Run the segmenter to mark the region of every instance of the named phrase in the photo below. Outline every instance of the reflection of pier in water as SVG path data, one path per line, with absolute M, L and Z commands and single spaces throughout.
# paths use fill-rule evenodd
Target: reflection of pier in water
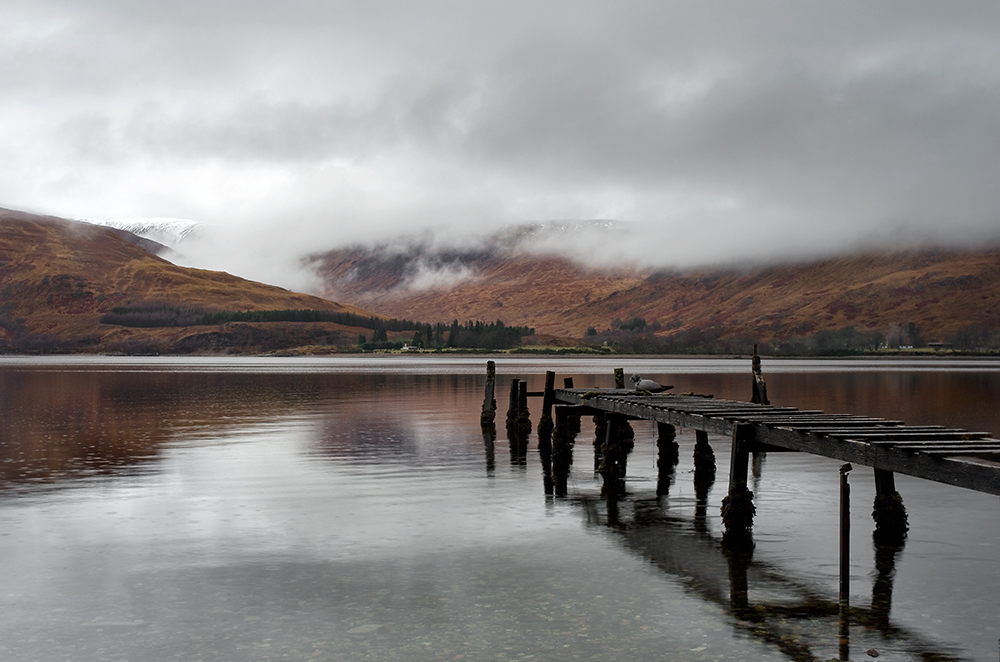
M 579 501 L 588 525 L 608 527 L 621 545 L 679 580 L 686 590 L 708 603 L 719 606 L 732 617 L 734 627 L 773 646 L 790 659 L 798 661 L 819 661 L 832 659 L 859 659 L 858 653 L 849 658 L 848 642 L 855 651 L 876 650 L 883 656 L 890 650 L 894 659 L 947 661 L 964 659 L 959 653 L 944 652 L 941 645 L 889 620 L 895 560 L 903 546 L 877 546 L 876 567 L 878 574 L 873 583 L 870 607 L 852 606 L 849 613 L 849 630 L 846 634 L 840 618 L 839 602 L 805 580 L 791 577 L 778 566 L 752 558 L 752 553 L 729 550 L 694 520 L 681 518 L 664 512 L 661 497 L 637 498 L 620 505 L 617 522 L 609 522 L 603 499 L 580 497 Z

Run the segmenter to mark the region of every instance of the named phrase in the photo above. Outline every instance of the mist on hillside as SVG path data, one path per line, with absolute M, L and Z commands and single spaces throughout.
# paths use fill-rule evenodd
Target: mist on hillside
M 301 258 L 336 247 L 411 242 L 462 249 L 524 223 L 610 219 L 616 228 L 541 237 L 527 248 L 563 251 L 589 264 L 685 268 L 702 264 L 805 259 L 844 251 L 925 244 L 973 245 L 994 239 L 1000 224 L 1000 41 L 1000 6 L 900 0 L 879 3 L 597 2 L 323 3 L 304 0 L 147 3 L 8 0 L 0 11 L 0 154 L 0 206 L 75 218 L 174 218 L 195 220 L 211 230 L 181 250 L 186 263 L 305 290 L 313 279 Z

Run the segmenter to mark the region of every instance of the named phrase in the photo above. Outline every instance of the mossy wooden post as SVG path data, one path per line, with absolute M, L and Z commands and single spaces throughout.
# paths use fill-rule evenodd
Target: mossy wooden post
M 876 492 L 872 514 L 876 527 L 873 535 L 877 544 L 898 544 L 906 538 L 909 527 L 907 513 L 901 497 L 895 488 L 893 472 L 875 468 L 874 473 Z
M 619 472 L 619 460 L 620 449 L 618 444 L 619 434 L 618 427 L 623 421 L 622 417 L 608 413 L 605 417 L 605 441 L 602 447 L 602 462 L 600 468 L 603 479 L 602 495 L 607 499 L 608 524 L 618 524 L 618 501 L 623 492 L 623 484 Z
M 597 473 L 601 471 L 601 466 L 603 462 L 603 448 L 606 441 L 607 433 L 607 420 L 604 414 L 599 413 L 593 416 L 593 420 L 595 427 L 595 438 L 593 443 L 594 451 L 594 472 Z
M 484 399 L 481 416 L 481 425 L 486 428 L 495 424 L 496 409 L 497 405 L 495 398 L 495 383 L 496 369 L 495 362 L 491 360 L 487 362 L 487 378 L 485 388 Z
M 516 430 L 519 436 L 526 440 L 531 431 L 531 425 L 530 416 L 527 403 L 527 381 L 520 381 L 518 385 L 518 399 L 517 397 L 518 406 L 516 426 Z
M 555 373 L 552 371 L 546 371 L 545 384 L 543 395 L 542 414 L 537 427 L 539 448 L 540 452 L 547 454 L 551 452 L 551 445 L 552 433 L 554 426 L 552 415 L 552 409 L 554 398 L 554 393 Z
M 657 496 L 662 496 L 668 494 L 675 467 L 679 461 L 679 446 L 676 441 L 676 430 L 674 426 L 667 423 L 657 422 L 657 429 L 658 433 L 657 440 L 658 453 L 657 466 L 658 470 L 657 485 Z
M 602 458 L 600 469 L 604 482 L 604 493 L 610 502 L 619 498 L 624 492 L 624 476 L 622 470 L 622 461 L 623 449 L 621 445 L 621 427 L 626 421 L 622 416 L 610 413 L 605 415 L 605 439 L 601 448 Z
M 763 378 L 760 358 L 758 354 L 758 347 L 755 343 L 753 346 L 752 367 L 752 395 L 751 402 L 759 404 L 770 405 L 767 395 L 766 383 Z
M 747 477 L 749 466 L 750 445 L 753 439 L 753 425 L 738 424 L 733 427 L 729 488 L 728 495 L 723 499 L 721 513 L 725 528 L 723 540 L 726 544 L 738 546 L 752 546 L 752 529 L 755 512 L 752 495 L 747 486 Z
M 615 368 L 614 371 L 615 389 L 625 389 L 624 372 L 622 368 Z
M 555 495 L 561 497 L 566 496 L 568 475 L 572 461 L 572 454 L 576 434 L 579 430 L 579 417 L 570 413 L 570 408 L 566 406 L 555 406 L 555 427 L 552 444 L 552 466 L 555 483 Z
M 515 433 L 516 429 L 516 423 L 518 414 L 519 380 L 515 379 L 511 381 L 509 397 L 509 404 L 506 419 L 506 429 L 509 436 Z
M 715 455 L 711 446 L 708 441 L 708 434 L 706 431 L 696 430 L 696 441 L 694 449 L 694 477 L 695 483 L 710 481 L 714 481 L 717 468 Z

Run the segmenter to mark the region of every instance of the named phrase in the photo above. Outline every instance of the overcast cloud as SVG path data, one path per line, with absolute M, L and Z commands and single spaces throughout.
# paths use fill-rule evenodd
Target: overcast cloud
M 72 217 L 180 217 L 213 225 L 219 244 L 190 256 L 196 263 L 290 286 L 303 286 L 291 266 L 301 254 L 344 243 L 436 228 L 447 235 L 491 230 L 509 223 L 555 219 L 616 219 L 630 223 L 619 236 L 577 246 L 608 260 L 679 266 L 752 257 L 786 258 L 893 241 L 982 242 L 1000 235 L 1000 5 L 991 3 L 891 2 L 415 2 L 43 0 L 3 0 L 0 17 L 0 205 Z

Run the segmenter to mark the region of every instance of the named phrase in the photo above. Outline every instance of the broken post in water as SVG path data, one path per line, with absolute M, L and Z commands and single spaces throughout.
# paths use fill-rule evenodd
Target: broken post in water
M 763 378 L 761 366 L 761 361 L 758 352 L 757 344 L 753 344 L 753 353 L 751 366 L 752 368 L 752 394 L 751 403 L 770 405 L 767 395 L 766 383 Z
M 495 385 L 496 369 L 495 362 L 491 360 L 487 362 L 487 378 L 485 386 L 484 400 L 481 415 L 481 425 L 485 427 L 495 426 L 496 409 L 497 405 L 495 398 Z
M 737 425 L 733 427 L 729 490 L 722 503 L 721 513 L 725 529 L 723 541 L 734 546 L 752 546 L 752 533 L 753 519 L 756 512 L 752 495 L 747 486 L 747 477 L 749 466 L 750 447 L 753 439 L 752 427 L 748 425 Z
M 850 611 L 849 599 L 850 583 L 850 486 L 848 480 L 848 474 L 854 468 L 848 463 L 840 466 L 840 540 L 839 553 L 840 559 L 839 576 L 839 606 L 840 640 L 839 650 L 841 659 L 845 660 L 849 659 L 849 633 Z
M 542 414 L 538 424 L 537 431 L 539 442 L 539 448 L 540 452 L 547 454 L 551 452 L 551 441 L 554 424 L 552 416 L 552 409 L 554 397 L 555 372 L 551 371 L 547 371 L 545 377 L 545 384 L 543 394 Z

